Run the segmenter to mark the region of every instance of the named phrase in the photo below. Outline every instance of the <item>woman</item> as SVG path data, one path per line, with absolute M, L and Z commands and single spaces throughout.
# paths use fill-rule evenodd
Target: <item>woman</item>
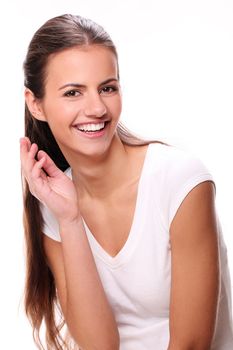
M 48 349 L 72 349 L 68 339 L 63 339 L 62 326 L 66 324 L 75 347 L 83 349 L 160 350 L 205 349 L 228 350 L 233 349 L 233 335 L 231 322 L 230 285 L 225 249 L 215 212 L 214 203 L 215 190 L 212 177 L 198 159 L 182 151 L 158 142 L 145 141 L 131 134 L 119 121 L 121 110 L 121 92 L 116 48 L 107 33 L 97 24 L 80 16 L 64 15 L 49 20 L 35 34 L 30 44 L 24 65 L 25 77 L 25 137 L 21 139 L 21 160 L 24 179 L 24 219 L 27 253 L 27 272 L 25 304 L 27 314 L 32 323 L 36 344 L 42 348 L 39 332 L 42 321 L 46 323 L 46 341 Z M 59 309 L 61 318 L 57 318 Z

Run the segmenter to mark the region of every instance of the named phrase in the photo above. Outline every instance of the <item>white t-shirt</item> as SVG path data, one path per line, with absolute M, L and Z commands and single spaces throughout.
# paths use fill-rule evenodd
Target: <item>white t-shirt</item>
M 111 257 L 98 243 L 83 220 L 84 226 L 101 280 L 107 296 L 115 315 L 120 335 L 120 350 L 167 350 L 169 339 L 169 305 L 171 274 L 171 257 L 169 233 L 170 225 L 180 205 L 189 192 L 200 183 L 206 181 L 214 181 L 206 168 L 198 158 L 174 147 L 153 143 L 148 146 L 139 182 L 136 206 L 133 221 L 127 241 L 121 250 L 115 257 Z M 233 335 L 231 315 L 231 287 L 227 259 L 227 254 L 220 228 L 219 237 L 221 272 L 221 290 L 219 300 L 219 305 L 215 336 L 211 350 L 233 350 Z M 54 240 L 61 241 L 57 223 L 51 212 L 42 205 L 42 211 L 45 222 L 43 232 Z M 66 172 L 68 176 L 72 176 L 70 167 Z

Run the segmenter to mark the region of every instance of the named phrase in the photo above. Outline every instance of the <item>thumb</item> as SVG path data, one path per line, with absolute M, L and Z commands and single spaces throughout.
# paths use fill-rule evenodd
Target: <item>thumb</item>
M 49 177 L 57 177 L 63 173 L 56 165 L 49 155 L 45 152 L 41 150 L 40 150 L 37 155 L 37 157 L 39 161 L 43 158 L 44 158 L 43 167 L 44 171 L 45 170 Z

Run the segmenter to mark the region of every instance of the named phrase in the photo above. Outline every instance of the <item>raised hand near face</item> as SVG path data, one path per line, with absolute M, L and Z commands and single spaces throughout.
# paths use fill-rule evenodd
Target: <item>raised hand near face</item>
M 29 186 L 30 192 L 34 196 L 48 207 L 53 213 L 59 222 L 68 222 L 77 219 L 80 215 L 78 205 L 77 193 L 73 181 L 60 170 L 46 152 L 42 151 L 38 151 L 38 147 L 34 142 L 32 145 L 30 141 L 26 136 L 20 140 L 20 152 L 22 172 Z M 37 159 L 35 159 L 36 153 L 37 155 Z

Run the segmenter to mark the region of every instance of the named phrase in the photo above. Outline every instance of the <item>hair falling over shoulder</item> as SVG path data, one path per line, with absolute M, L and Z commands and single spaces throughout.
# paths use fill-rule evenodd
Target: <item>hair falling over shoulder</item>
M 27 316 L 32 326 L 34 340 L 39 350 L 46 349 L 51 350 L 78 349 L 68 337 L 62 337 L 62 329 L 65 323 L 60 308 L 57 296 L 54 278 L 47 262 L 43 246 L 43 218 L 40 209 L 39 201 L 30 193 L 27 183 L 23 180 L 24 206 L 24 225 L 26 249 L 26 271 L 25 294 L 25 308 Z M 102 27 L 91 20 L 78 16 L 74 16 L 69 14 L 53 18 L 46 22 L 34 35 L 29 45 L 24 65 L 25 82 L 25 87 L 31 90 L 36 98 L 41 99 L 44 97 L 44 84 L 46 77 L 46 66 L 48 61 L 49 55 L 74 46 L 99 45 L 106 47 L 114 53 L 117 59 L 118 58 L 116 49 L 110 37 Z M 38 147 L 48 153 L 55 163 L 61 170 L 65 171 L 69 166 L 57 144 L 47 123 L 45 122 L 36 120 L 25 104 L 25 136 L 29 137 L 31 141 L 37 143 Z M 117 128 L 117 132 L 122 142 L 131 145 L 144 145 L 154 141 L 143 140 L 130 132 L 126 127 L 119 123 Z M 41 341 L 40 330 L 43 323 L 46 330 L 45 341 Z M 119 66 L 118 68 L 118 79 L 119 77 Z

